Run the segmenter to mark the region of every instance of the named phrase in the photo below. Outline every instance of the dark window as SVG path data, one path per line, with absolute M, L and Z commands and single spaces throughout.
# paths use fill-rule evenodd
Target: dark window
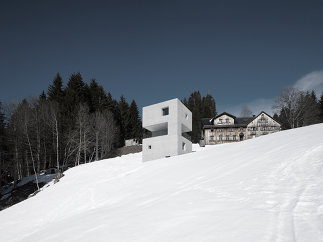
M 211 129 L 211 132 L 214 132 L 214 129 Z
M 169 108 L 167 107 L 165 108 L 163 108 L 162 111 L 163 116 L 169 115 Z
M 229 140 L 229 135 L 226 135 L 226 140 Z
M 151 145 L 150 146 L 149 144 L 148 149 L 151 149 Z
M 186 150 L 186 145 L 183 141 L 182 144 L 182 150 L 186 151 L 184 150 Z

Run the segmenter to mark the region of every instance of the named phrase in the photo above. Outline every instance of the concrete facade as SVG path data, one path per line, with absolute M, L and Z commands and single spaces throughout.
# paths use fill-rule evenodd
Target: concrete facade
M 192 144 L 186 135 L 186 133 L 192 131 L 192 114 L 180 100 L 176 98 L 171 100 L 148 106 L 144 107 L 142 112 L 143 118 L 143 127 L 151 132 L 151 137 L 149 138 L 143 139 L 142 145 L 143 149 L 142 154 L 142 160 L 147 161 L 167 157 L 188 153 L 192 151 Z

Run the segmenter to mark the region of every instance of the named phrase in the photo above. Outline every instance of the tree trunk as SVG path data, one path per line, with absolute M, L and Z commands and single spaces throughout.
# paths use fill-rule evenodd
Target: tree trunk
M 95 152 L 96 150 L 96 156 L 95 160 L 98 161 L 99 160 L 98 145 L 99 140 L 98 142 L 99 136 L 99 132 L 96 132 L 96 143 L 95 150 L 96 148 Z
M 16 169 L 14 169 L 14 188 L 16 188 L 18 175 L 19 163 L 18 165 L 19 161 L 18 162 L 19 157 L 17 143 L 15 145 L 15 162 L 16 160 L 15 164 L 16 162 L 15 166 L 16 164 Z
M 82 125 L 80 122 L 79 135 L 79 144 L 77 158 L 77 165 L 80 165 L 80 158 L 81 154 L 80 156 L 82 145 Z
M 37 131 L 37 172 L 39 175 L 40 171 L 40 156 L 41 150 L 40 135 L 40 131 L 38 126 Z
M 84 163 L 87 163 L 87 158 L 86 147 L 87 149 L 86 140 L 86 133 L 84 129 L 84 139 L 83 140 L 84 144 L 83 149 L 84 147 Z
M 57 165 L 57 166 L 58 171 L 60 167 L 59 166 L 59 137 L 58 128 L 57 117 L 55 117 L 55 123 L 56 139 L 56 149 Z
M 34 173 L 36 181 L 37 187 L 38 192 L 40 190 L 39 186 L 37 173 L 36 170 L 34 158 L 32 150 L 30 141 L 28 133 L 27 125 L 25 122 L 25 131 L 29 147 L 31 157 L 33 166 Z
M 47 154 L 46 143 L 46 139 L 44 139 L 44 157 L 43 170 L 45 170 L 47 165 Z

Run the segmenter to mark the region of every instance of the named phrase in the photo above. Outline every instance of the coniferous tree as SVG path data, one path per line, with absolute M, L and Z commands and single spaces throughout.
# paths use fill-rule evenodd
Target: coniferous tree
M 44 90 L 41 95 L 39 97 L 39 101 L 43 101 L 42 102 L 47 100 L 47 97 Z
M 64 102 L 67 107 L 70 111 L 74 111 L 76 107 L 77 107 L 79 103 L 87 103 L 89 102 L 88 97 L 88 88 L 86 84 L 83 81 L 82 77 L 80 73 L 76 73 L 71 75 L 64 91 L 65 93 L 65 98 Z
M 97 83 L 95 79 L 92 79 L 89 88 L 90 92 L 91 112 L 100 111 L 102 111 L 108 107 L 108 102 L 106 94 L 102 86 L 101 86 Z
M 7 143 L 5 131 L 5 116 L 2 108 L 2 104 L 0 101 L 0 186 L 6 183 L 7 181 L 5 178 L 6 174 L 8 174 L 7 169 L 5 162 L 7 157 Z
M 200 91 L 196 91 L 192 93 L 188 99 L 184 98 L 182 102 L 192 113 L 192 132 L 190 132 L 191 138 L 193 143 L 198 143 L 201 137 L 201 119 L 204 118 L 211 118 L 215 116 L 216 116 L 217 112 L 216 111 L 216 104 L 214 98 L 209 94 L 208 93 L 205 97 L 201 97 Z
M 132 101 L 129 109 L 129 118 L 130 134 L 130 138 L 135 138 L 141 140 L 142 138 L 142 124 L 140 119 L 139 114 L 138 108 L 136 103 L 133 99 Z
M 57 103 L 61 103 L 63 100 L 64 95 L 63 86 L 63 82 L 61 77 L 59 73 L 57 73 L 53 81 L 53 84 L 49 86 L 47 94 L 50 101 L 56 101 Z
M 320 100 L 318 101 L 319 105 L 319 121 L 322 122 L 323 122 L 323 92 L 320 97 Z
M 201 115 L 203 119 L 204 118 L 211 117 L 211 118 L 216 116 L 217 112 L 216 111 L 216 104 L 214 98 L 209 94 L 206 95 L 206 96 L 202 98 L 202 111 Z
M 117 116 L 119 111 L 118 110 L 118 102 L 112 98 L 112 96 L 110 92 L 108 92 L 108 94 L 106 96 L 106 101 L 107 109 L 111 112 L 116 116 Z M 119 118 L 115 117 L 116 120 L 119 120 L 117 119 Z
M 202 115 L 201 110 L 203 110 L 201 96 L 199 91 L 195 92 L 193 92 L 190 96 L 187 102 L 187 106 L 190 110 L 192 113 L 192 132 L 190 133 L 192 141 L 192 142 L 197 143 L 198 143 L 201 137 L 201 121 Z
M 273 119 L 278 121 L 279 117 L 277 113 L 274 113 L 273 118 Z
M 281 125 L 281 129 L 284 130 L 291 129 L 291 126 L 289 122 L 288 123 L 288 118 L 287 114 L 290 112 L 283 110 L 286 108 L 282 108 L 279 113 L 278 120 L 279 121 Z
M 129 105 L 126 100 L 124 96 L 121 96 L 118 105 L 119 110 L 120 114 L 121 122 L 121 136 L 123 140 L 131 138 L 130 135 L 131 129 L 130 131 L 129 116 Z
M 123 126 L 121 114 L 118 101 L 114 100 L 112 97 L 111 93 L 109 92 L 107 95 L 107 110 L 109 110 L 114 116 L 115 124 L 118 135 L 116 135 L 114 146 L 117 147 L 121 147 L 123 146 L 125 141 L 124 140 Z
M 304 111 L 303 118 L 303 122 L 302 126 L 305 126 L 314 124 L 319 123 L 319 104 L 318 102 L 315 94 L 313 90 L 311 93 L 307 92 L 304 96 L 304 98 L 303 102 L 305 102 L 307 106 Z
M 5 139 L 5 117 L 4 112 L 3 110 L 1 100 L 0 103 L 0 163 L 2 159 L 1 160 L 4 151 Z
M 63 113 L 64 118 L 63 119 L 64 127 L 69 135 L 70 135 L 74 128 L 75 123 L 77 110 L 80 103 L 85 103 L 89 105 L 90 101 L 89 100 L 89 93 L 88 95 L 89 90 L 87 85 L 83 82 L 82 77 L 80 73 L 76 73 L 71 75 L 65 89 L 64 90 L 64 106 L 60 107 Z

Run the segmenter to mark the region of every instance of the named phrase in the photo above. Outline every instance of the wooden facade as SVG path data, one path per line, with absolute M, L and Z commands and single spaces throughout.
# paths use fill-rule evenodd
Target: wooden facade
M 202 125 L 201 136 L 204 140 L 206 145 L 211 145 L 216 144 L 236 142 L 276 132 L 280 131 L 281 127 L 280 123 L 273 119 L 271 116 L 264 112 L 262 112 L 257 116 L 239 118 L 225 112 L 213 118 L 206 118 L 202 119 Z

